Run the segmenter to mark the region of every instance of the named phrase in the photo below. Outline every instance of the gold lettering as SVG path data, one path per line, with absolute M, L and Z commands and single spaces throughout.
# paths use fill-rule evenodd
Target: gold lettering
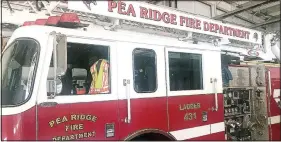
M 75 134 L 75 139 L 78 139 L 78 134 Z
M 91 121 L 91 115 L 87 115 L 86 118 L 86 120 Z
M 65 140 L 65 136 L 63 136 L 62 135 L 61 140 Z
M 65 128 L 66 133 L 69 129 L 71 127 L 69 126 L 71 125 L 66 125 Z
M 200 107 L 200 103 L 193 103 L 191 104 L 181 104 L 179 105 L 179 109 L 180 111 L 192 109 L 199 109 Z
M 65 122 L 69 121 L 68 120 L 66 116 L 63 116 L 62 123 Z
M 71 121 L 76 120 L 86 120 L 90 121 L 95 122 L 97 121 L 97 117 L 92 115 L 86 115 L 82 114 L 78 115 L 72 114 L 71 116 L 70 114 L 70 119 Z M 63 117 L 59 117 L 54 120 L 50 121 L 49 124 L 50 127 L 54 127 L 54 125 L 56 125 L 60 124 L 64 122 L 67 122 L 68 121 L 68 117 L 64 116 Z
M 55 121 L 57 125 L 64 122 L 67 122 L 68 120 L 66 116 L 63 116 L 62 119 L 58 117 L 58 119 L 57 117 Z
M 60 118 L 56 118 L 56 124 L 60 124 L 61 123 L 61 119 Z
M 84 120 L 85 119 L 85 115 L 81 114 L 83 115 L 80 115 L 80 120 Z
M 78 130 L 78 125 L 77 124 L 73 124 L 75 125 L 71 125 L 73 126 L 73 130 Z
M 85 139 L 86 138 L 89 136 L 87 134 L 89 133 L 83 133 Z
M 92 121 L 95 122 L 96 122 L 97 118 L 96 116 L 92 116 Z
M 88 137 L 92 137 L 93 135 L 93 133 L 92 132 L 88 132 Z
M 59 136 L 55 137 L 54 136 L 53 140 L 58 141 L 62 140 L 61 139 L 61 137 Z
M 83 138 L 83 132 L 82 134 L 78 134 L 78 138 L 81 139 L 79 138 Z
M 197 108 L 201 108 L 200 103 L 197 103 Z
M 76 134 L 74 134 L 66 136 L 61 136 L 53 137 L 54 142 L 55 141 L 70 140 L 80 139 L 92 137 L 95 137 L 95 131 L 91 131 L 93 132 L 87 132 Z
M 74 140 L 74 138 L 75 140 L 74 135 L 70 135 L 70 140 Z
M 83 130 L 83 124 L 78 124 L 78 128 L 79 130 Z
M 181 103 L 179 106 L 180 111 L 184 110 L 184 107 L 183 109 Z
M 71 120 L 76 120 L 76 115 L 71 115 Z
M 185 121 L 194 120 L 196 119 L 196 113 L 187 113 L 184 115 L 184 119 Z
M 54 122 L 53 120 L 49 122 L 50 127 L 53 127 L 55 122 L 55 120 Z
M 67 138 L 64 140 L 70 140 L 69 136 L 64 136 Z
M 53 137 L 53 141 L 58 141 L 57 138 L 58 137 Z
M 79 130 L 83 130 L 83 124 L 74 124 L 70 125 L 66 125 L 65 127 L 65 130 L 66 132 L 70 130 L 73 131 Z

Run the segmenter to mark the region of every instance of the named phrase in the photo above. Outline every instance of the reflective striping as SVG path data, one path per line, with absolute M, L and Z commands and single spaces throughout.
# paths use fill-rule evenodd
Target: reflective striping
M 221 122 L 217 123 L 211 124 L 210 128 L 211 126 L 211 134 L 214 133 L 215 133 L 219 132 L 224 131 L 225 127 L 225 126 L 224 122 Z
M 278 98 L 280 95 L 280 89 L 274 89 L 273 93 L 273 97 L 276 98 Z
M 276 115 L 278 116 L 273 116 L 268 118 L 268 124 L 270 125 L 271 124 L 275 124 L 280 123 L 280 115 Z
M 184 140 L 193 138 L 206 135 L 210 134 L 210 125 L 204 125 L 206 126 L 201 126 L 192 128 L 184 129 L 171 132 L 170 132 L 176 139 L 177 140 Z
M 277 104 L 278 105 L 279 105 L 280 99 L 280 89 L 274 89 L 273 93 L 273 97 L 275 101 Z
M 179 130 L 169 132 L 177 139 L 175 140 L 184 140 L 194 138 L 211 134 L 219 132 L 225 131 L 224 124 L 224 122 L 220 122 L 218 123 L 210 124 L 196 127 Z

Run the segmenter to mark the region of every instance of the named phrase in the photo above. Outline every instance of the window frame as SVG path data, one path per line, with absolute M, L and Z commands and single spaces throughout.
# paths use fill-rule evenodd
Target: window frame
M 61 96 L 67 96 L 65 97 L 74 96 L 84 96 L 99 95 L 97 96 L 106 95 L 111 95 L 112 93 L 112 80 L 109 80 L 110 79 L 112 78 L 111 61 L 111 57 L 110 57 L 112 53 L 111 54 L 111 50 L 110 45 L 96 44 L 92 43 L 76 42 L 67 40 L 67 45 L 71 44 L 72 43 L 77 44 L 81 44 L 93 46 L 105 46 L 102 48 L 107 48 L 108 52 L 107 53 L 108 57 L 109 67 L 108 71 L 109 73 L 108 78 L 109 88 L 109 93 L 92 94 L 89 94 L 89 92 L 87 92 L 84 94 L 56 94 L 56 97 Z M 50 63 L 50 65 L 53 59 L 52 57 Z M 85 69 L 84 67 L 83 69 Z
M 56 102 L 59 104 L 66 104 L 83 103 L 96 102 L 111 101 L 115 101 L 119 99 L 118 96 L 119 96 L 117 92 L 118 91 L 117 86 L 117 79 L 118 81 L 116 69 L 117 67 L 117 54 L 118 45 L 116 41 L 106 40 L 97 38 L 81 36 L 73 35 L 66 34 L 67 38 L 67 42 L 71 42 L 83 44 L 88 44 L 106 46 L 110 48 L 110 54 L 111 82 L 111 93 L 109 94 L 104 94 L 94 95 L 90 94 L 80 95 L 62 95 L 58 96 L 57 94 L 54 98 L 48 98 L 47 95 L 46 85 L 47 81 L 47 77 L 42 77 L 45 83 L 41 86 L 44 91 L 44 95 L 39 95 L 38 103 L 45 102 Z M 48 60 L 51 59 L 51 53 L 48 57 Z M 49 69 L 49 64 L 45 67 Z
M 209 64 L 210 60 L 208 60 L 215 52 L 215 54 L 218 52 L 210 49 L 195 49 L 195 47 L 199 47 L 200 48 L 202 46 L 195 45 L 191 45 L 189 46 L 180 47 L 174 46 L 165 46 L 165 58 L 164 56 L 165 62 L 165 70 L 166 86 L 167 96 L 187 96 L 200 95 L 214 93 L 212 85 L 214 84 L 210 83 L 210 78 L 215 77 L 212 75 L 214 72 L 214 75 L 217 74 L 217 67 L 214 68 Z M 190 53 L 194 53 L 201 54 L 202 56 L 202 69 L 203 77 L 202 75 L 203 81 L 203 90 L 196 90 L 176 91 L 170 91 L 169 87 L 170 87 L 169 73 L 169 69 L 168 54 L 169 51 L 176 52 Z M 214 58 L 214 61 L 217 61 L 217 58 Z
M 201 53 L 184 52 L 176 51 L 167 51 L 167 61 L 169 65 L 168 66 L 169 73 L 168 75 L 169 79 L 168 77 L 169 81 L 169 87 L 167 87 L 168 91 L 172 92 L 185 91 L 203 91 L 204 89 L 204 79 L 203 75 L 204 77 L 203 73 L 204 75 L 203 70 L 203 54 Z M 200 75 L 201 83 L 200 87 L 201 85 L 200 89 L 196 89 L 182 90 L 171 90 L 171 86 L 170 71 L 170 62 L 169 53 L 179 53 L 188 54 L 199 55 L 200 57 L 200 62 L 201 60 L 200 65 L 201 65 L 200 68 L 201 70 Z
M 37 55 L 38 53 L 37 57 L 34 67 L 34 71 L 32 75 L 30 88 L 29 89 L 29 93 L 26 99 L 20 103 L 13 105 L 1 105 L 2 108 L 12 108 L 24 105 L 25 104 L 31 99 L 34 89 L 34 86 L 37 74 L 38 65 L 41 53 L 41 46 L 38 40 L 34 39 L 35 38 L 25 37 L 19 37 L 21 38 L 16 38 L 8 45 L 6 47 L 2 53 L 1 60 L 2 61 L 3 56 L 8 49 L 9 48 L 11 48 L 11 44 L 12 45 L 16 42 L 20 40 L 30 40 L 37 44 Z M 2 69 L 2 64 L 1 67 Z M 1 80 L 2 82 L 2 79 Z
M 132 54 L 132 63 L 133 79 L 133 87 L 135 92 L 139 94 L 143 94 L 154 93 L 158 90 L 158 77 L 157 62 L 157 56 L 156 52 L 152 49 L 146 48 L 137 47 L 133 49 Z M 155 61 L 154 60 L 155 70 L 155 89 L 152 91 L 137 91 L 135 84 L 135 61 L 134 63 L 135 59 L 135 54 L 134 54 L 136 50 L 142 50 L 151 51 L 153 52 L 155 56 L 154 55 Z

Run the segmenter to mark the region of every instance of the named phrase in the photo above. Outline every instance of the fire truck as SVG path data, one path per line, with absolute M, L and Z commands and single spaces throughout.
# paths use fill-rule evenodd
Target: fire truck
M 34 21 L 27 21 L 14 31 L 2 53 L 1 96 L 2 118 L 1 127 L 1 140 L 52 140 L 56 141 L 71 140 L 168 140 L 280 140 L 280 65 L 271 63 L 264 64 L 277 58 L 280 62 L 280 42 L 277 35 L 271 33 L 263 34 L 262 32 L 205 18 L 168 8 L 135 1 L 98 1 L 94 2 L 68 1 L 67 12 L 40 18 Z M 110 92 L 101 94 L 88 94 L 92 78 L 90 71 L 90 60 L 96 61 L 100 59 L 106 59 L 109 63 L 109 73 L 108 77 Z

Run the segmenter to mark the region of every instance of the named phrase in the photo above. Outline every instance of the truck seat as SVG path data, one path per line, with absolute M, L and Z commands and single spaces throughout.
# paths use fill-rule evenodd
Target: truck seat
M 88 87 L 88 85 L 86 81 L 87 79 L 87 70 L 83 68 L 73 68 L 72 71 L 72 77 L 73 87 L 75 86 L 79 88 L 83 88 L 85 89 L 85 93 Z

